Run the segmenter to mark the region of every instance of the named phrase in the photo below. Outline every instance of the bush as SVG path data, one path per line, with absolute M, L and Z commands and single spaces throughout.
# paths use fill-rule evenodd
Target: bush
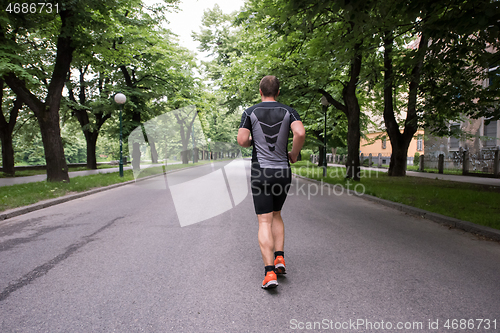
M 419 157 L 420 155 L 417 151 L 414 155 L 413 165 L 417 167 L 419 166 Z
M 301 154 L 301 160 L 304 161 L 310 161 L 310 158 L 313 153 L 313 151 L 309 149 L 303 149 L 300 154 Z
M 364 159 L 362 165 L 363 166 L 367 167 L 369 166 L 373 166 L 374 162 L 372 161 L 371 165 L 369 165 L 369 159 Z

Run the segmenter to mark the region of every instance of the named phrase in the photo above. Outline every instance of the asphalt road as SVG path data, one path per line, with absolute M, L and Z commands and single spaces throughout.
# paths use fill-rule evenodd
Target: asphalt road
M 180 228 L 170 191 L 165 190 L 163 177 L 157 178 L 109 190 L 0 222 L 0 332 L 307 332 L 315 331 L 354 332 L 494 332 L 500 330 L 500 244 L 479 239 L 472 235 L 417 218 L 357 197 L 324 193 L 314 195 L 316 185 L 296 178 L 283 212 L 286 229 L 285 256 L 288 274 L 279 279 L 279 286 L 270 292 L 260 288 L 264 271 L 257 240 L 257 223 L 250 194 L 234 208 L 208 220 Z M 475 329 L 460 329 L 461 320 L 470 320 L 464 325 Z M 444 326 L 449 318 L 450 330 Z

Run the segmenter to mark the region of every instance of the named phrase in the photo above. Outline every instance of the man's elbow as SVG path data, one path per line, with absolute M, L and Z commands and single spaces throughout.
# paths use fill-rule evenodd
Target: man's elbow
M 236 140 L 237 141 L 239 145 L 243 147 L 243 143 L 244 145 L 243 141 L 245 141 L 239 137 L 237 137 Z
M 301 130 L 297 130 L 294 134 L 295 137 L 296 135 L 298 139 L 305 139 L 306 136 L 305 129 L 299 129 Z
M 238 136 L 237 138 L 237 142 L 241 147 L 245 147 L 245 140 L 242 138 Z

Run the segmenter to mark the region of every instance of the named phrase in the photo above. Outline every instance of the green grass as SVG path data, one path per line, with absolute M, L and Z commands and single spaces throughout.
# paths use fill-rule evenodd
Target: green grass
M 462 169 L 443 169 L 443 174 L 460 175 L 464 174 L 463 173 Z M 424 172 L 431 173 L 439 173 L 439 170 L 437 169 L 429 168 L 425 168 Z M 407 166 L 407 170 L 411 171 L 415 171 L 419 172 L 419 167 L 417 166 L 409 166 L 411 165 Z M 478 171 L 473 171 L 470 173 L 484 174 L 484 172 Z
M 31 183 L 0 187 L 0 211 L 28 205 L 44 200 L 101 187 L 123 182 L 129 181 L 134 179 L 133 170 L 124 170 L 124 178 L 119 177 L 119 172 L 75 177 L 70 179 L 70 183 L 52 183 L 44 181 Z M 163 166 L 159 166 L 143 169 L 137 178 L 143 178 L 148 176 L 162 173 L 164 169 Z M 184 168 L 210 163 L 210 161 L 202 161 L 198 163 L 185 165 L 181 164 L 169 165 L 164 170 L 169 171 Z
M 500 229 L 500 187 L 463 183 L 409 176 L 405 177 L 389 177 L 385 172 L 362 171 L 360 182 L 346 181 L 345 177 L 345 168 L 328 167 L 326 179 L 322 177 L 322 169 L 308 162 L 298 162 L 292 166 L 292 170 L 296 173 L 306 177 L 344 186 L 351 189 L 359 183 L 356 189 L 359 193 L 364 187 L 364 193 L 395 202 L 404 204 L 448 216 L 490 227 Z
M 462 175 L 462 170 L 460 169 L 443 169 L 443 174 L 460 175 Z M 437 169 L 431 169 L 427 168 L 422 172 L 433 173 L 439 173 L 439 170 Z M 415 171 L 420 172 L 418 167 L 413 166 L 409 166 L 408 165 L 407 170 L 411 171 Z
M 35 175 L 46 174 L 46 170 L 19 170 L 15 172 L 15 177 L 22 177 L 31 176 Z M 82 171 L 89 170 L 89 169 L 83 166 L 81 167 L 69 167 L 68 170 L 69 172 L 78 171 Z M 98 165 L 98 169 L 112 168 L 116 168 L 119 166 L 117 165 Z M 8 177 L 4 172 L 0 173 L 0 178 L 8 178 Z

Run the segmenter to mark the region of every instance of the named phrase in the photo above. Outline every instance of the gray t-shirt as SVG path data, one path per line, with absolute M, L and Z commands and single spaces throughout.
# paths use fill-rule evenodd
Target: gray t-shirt
M 286 105 L 275 101 L 271 102 L 262 102 L 247 109 L 243 112 L 240 125 L 240 128 L 245 128 L 251 130 L 253 141 L 252 163 L 256 163 L 262 168 L 289 168 L 287 145 L 291 123 L 294 121 L 301 121 L 300 117 L 296 110 Z

